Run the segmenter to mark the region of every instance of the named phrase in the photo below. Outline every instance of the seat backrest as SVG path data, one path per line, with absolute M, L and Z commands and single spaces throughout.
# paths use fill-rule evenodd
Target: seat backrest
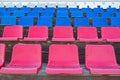
M 65 7 L 60 7 L 56 10 L 59 11 L 67 11 L 67 8 Z
M 25 16 L 25 11 L 21 10 L 16 10 L 18 11 L 14 11 L 13 15 L 17 17 L 21 17 Z
M 13 49 L 12 56 L 11 60 L 10 65 L 14 65 L 25 66 L 33 66 L 34 67 L 39 65 L 40 67 L 41 63 L 42 55 L 41 49 L 42 51 L 41 45 L 37 44 L 16 44 Z
M 70 45 L 64 45 L 66 44 L 62 45 L 60 45 L 54 44 L 50 46 L 49 51 L 49 59 L 48 64 L 54 64 L 52 65 L 56 64 L 57 67 L 57 65 L 62 66 L 72 65 L 75 64 L 73 65 L 79 64 L 78 51 L 78 47 L 75 45 L 74 44 Z
M 53 33 L 53 37 L 56 38 L 69 38 L 73 37 L 73 28 L 71 27 L 54 27 Z
M 23 25 L 24 27 L 27 26 L 33 26 L 34 22 L 34 18 L 30 16 L 26 16 L 28 17 L 21 17 L 19 21 L 19 25 Z
M 6 8 L 4 7 L 0 7 L 0 11 L 2 12 L 6 12 Z
M 1 12 L 0 13 L 0 17 L 3 16 L 5 15 Z
M 84 26 L 89 26 L 89 19 L 87 18 L 74 18 L 74 25 L 75 27 Z
M 80 10 L 77 8 L 69 8 L 70 12 L 71 13 L 72 12 L 76 12 Z
M 63 17 L 65 18 L 60 17 L 58 18 L 56 18 L 56 26 L 70 26 L 71 25 L 70 18 L 65 17 L 67 18 Z
M 33 7 L 33 12 L 40 12 L 40 14 L 43 10 L 42 7 L 35 7 L 34 9 Z
M 12 12 L 13 14 L 13 12 L 19 10 L 15 7 L 9 7 L 8 10 L 8 12 Z
M 94 12 L 100 13 L 105 11 L 104 10 L 103 8 L 102 8 L 94 8 Z
M 54 13 L 52 12 L 48 12 L 44 11 L 46 12 L 42 12 L 41 17 L 45 17 L 43 18 L 47 17 L 51 17 L 51 20 L 54 16 Z M 48 15 L 48 13 L 49 13 L 49 14 Z
M 45 26 L 52 27 L 52 18 L 50 17 L 42 17 L 38 19 L 38 21 L 37 25 L 40 26 Z
M 78 38 L 98 38 L 97 31 L 96 27 L 79 27 L 77 32 L 78 34 L 77 33 Z
M 111 26 L 118 26 L 119 28 L 120 24 L 120 18 L 119 18 L 113 17 L 115 18 L 111 18 Z
M 6 45 L 4 44 L 0 44 L 0 68 L 4 65 L 5 61 L 6 51 Z
M 22 7 L 21 10 L 27 12 L 29 12 L 30 11 L 30 7 Z
M 86 61 L 85 59 L 86 63 L 86 66 L 89 70 L 89 67 L 99 67 L 112 65 L 116 65 L 117 63 L 116 64 L 116 59 L 113 46 L 111 45 L 87 45 L 85 49 L 85 57 Z
M 80 10 L 84 13 L 92 12 L 91 8 L 83 8 Z
M 12 16 L 3 16 L 1 22 L 2 25 L 7 25 L 5 26 L 10 25 L 16 25 L 16 17 Z
M 71 12 L 71 17 L 75 18 L 79 18 L 84 17 L 82 12 L 78 11 L 74 12 Z
M 29 16 L 38 18 L 39 16 L 39 12 L 35 11 L 37 12 L 34 11 L 32 11 L 28 13 L 27 16 Z
M 47 11 L 51 11 L 49 12 L 54 11 L 55 11 L 55 8 L 53 7 L 48 7 L 44 10 Z
M 21 26 L 7 26 L 4 28 L 3 37 L 16 37 L 22 39 L 23 37 L 23 27 Z
M 99 17 L 98 13 L 99 14 L 98 12 L 87 12 L 86 14 L 87 18 L 92 18 Z
M 103 27 L 106 26 L 104 27 L 108 26 L 107 18 L 94 18 L 92 19 L 93 25 L 93 26 L 98 27 Z
M 120 18 L 120 12 L 117 12 L 116 15 L 117 18 Z
M 36 37 L 34 38 L 38 37 L 37 38 L 41 37 L 39 38 L 46 37 L 47 36 L 48 38 L 48 27 L 46 26 L 33 26 L 29 27 L 28 37 L 33 37 L 31 38 Z
M 102 12 L 101 15 L 103 18 L 112 18 L 114 16 L 113 13 L 109 12 Z
M 60 11 L 56 13 L 56 17 L 58 18 L 59 17 L 69 17 L 68 12 L 64 12 Z
M 112 12 L 113 13 L 117 12 L 117 9 L 115 8 L 107 8 L 107 12 Z
M 101 34 L 103 39 L 110 38 L 108 39 L 120 38 L 120 29 L 117 27 L 104 27 L 102 28 L 101 29 Z

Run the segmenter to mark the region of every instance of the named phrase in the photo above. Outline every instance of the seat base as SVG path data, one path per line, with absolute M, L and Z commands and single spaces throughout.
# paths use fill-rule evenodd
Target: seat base
M 46 70 L 46 74 L 65 74 L 69 75 L 76 74 L 82 74 L 83 72 L 82 73 L 82 68 L 47 68 Z
M 72 42 L 76 40 L 73 38 L 52 38 L 52 41 L 60 42 L 58 41 L 65 42 Z
M 81 42 L 102 42 L 104 40 L 100 39 L 94 38 L 89 39 L 85 38 L 79 38 L 77 39 Z
M 106 39 L 107 42 L 120 42 L 120 38 L 116 39 Z
M 120 68 L 90 68 L 90 72 L 91 74 L 104 75 L 120 75 Z
M 47 41 L 48 38 L 27 38 L 27 37 L 22 40 L 26 41 Z
M 2 37 L 1 39 L 0 37 L 0 41 L 16 41 L 20 40 L 16 37 Z
M 38 68 L 34 67 L 36 68 L 31 67 L 33 68 L 27 67 L 29 68 L 18 67 L 20 68 L 16 67 L 17 68 L 13 67 L 3 67 L 2 69 L 1 67 L 0 73 L 3 74 L 37 74 L 38 72 Z

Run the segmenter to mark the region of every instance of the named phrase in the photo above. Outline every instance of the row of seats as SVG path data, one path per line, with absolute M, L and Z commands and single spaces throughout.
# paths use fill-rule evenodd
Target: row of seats
M 85 17 L 89 18 L 100 17 L 104 17 L 108 18 L 115 17 L 120 17 L 120 12 L 115 12 L 117 13 L 111 12 L 89 12 L 85 13 L 80 11 L 74 11 L 69 13 L 68 11 L 56 11 L 58 12 L 52 11 L 45 11 L 41 13 L 39 12 L 34 12 L 34 11 L 26 13 L 23 11 L 17 11 L 13 12 L 9 13 L 11 12 L 0 12 L 0 17 L 5 16 L 13 16 L 18 17 L 33 16 L 35 18 L 44 16 L 47 17 L 53 17 L 51 18 L 55 17 L 54 15 L 55 13 L 56 17 L 72 17 L 72 18 L 79 17 Z
M 57 10 L 58 11 L 68 11 L 72 12 L 76 11 L 89 12 L 93 11 L 94 12 L 106 12 L 104 11 L 109 12 L 119 12 L 119 8 L 118 10 L 115 8 L 111 8 L 113 7 L 105 9 L 101 8 L 93 8 L 95 9 L 87 8 L 83 8 L 81 9 L 77 8 L 73 8 L 59 7 L 58 8 L 50 7 L 45 8 L 39 7 L 33 7 L 35 8 L 25 7 L 20 8 L 12 7 L 7 8 L 3 7 L 0 7 L 0 11 L 5 12 L 5 11 L 9 12 L 18 11 L 23 11 L 28 12 L 33 11 L 37 11 L 41 12 L 46 10 L 53 11 Z
M 72 22 L 70 18 L 56 18 L 56 20 L 53 20 L 53 18 L 47 17 L 42 17 L 38 18 L 35 22 L 35 19 L 34 18 L 29 16 L 30 17 L 23 17 L 19 18 L 19 20 L 15 17 L 7 16 L 3 16 L 5 17 L 1 17 L 1 21 L 0 26 L 4 26 L 9 25 L 13 26 L 16 25 L 21 25 L 25 27 L 34 26 L 32 25 L 43 26 L 48 26 L 50 28 L 55 25 L 56 26 L 71 26 L 72 24 Z M 120 18 L 109 18 L 111 19 L 103 18 L 95 18 L 91 19 L 87 18 L 74 18 L 74 19 L 73 23 L 74 27 L 85 26 L 90 26 L 101 27 L 114 26 L 112 27 L 116 26 L 120 27 Z
M 90 8 L 83 8 L 80 10 L 77 8 L 69 8 L 71 9 L 64 8 L 60 8 L 54 9 L 56 8 L 50 8 L 50 7 L 43 10 L 41 7 L 36 7 L 32 9 L 32 12 L 30 8 L 26 7 L 24 7 L 18 10 L 17 8 L 8 8 L 6 12 L 6 9 L 1 7 L 0 10 L 0 16 L 11 16 L 12 13 L 12 16 L 18 17 L 33 16 L 35 18 L 40 16 L 43 17 L 41 16 L 48 17 L 52 17 L 53 19 L 55 13 L 56 15 L 56 17 L 67 17 L 71 16 L 72 18 L 77 17 L 85 17 L 84 14 L 86 14 L 86 17 L 90 18 L 99 17 L 103 17 L 110 18 L 115 16 L 120 17 L 120 12 L 118 12 L 116 8 L 108 8 L 106 12 L 105 13 L 103 8 L 94 8 L 93 12 Z
M 94 12 L 99 12 L 97 13 L 102 12 L 112 12 L 115 13 L 120 11 L 115 8 L 109 8 L 105 9 L 101 8 L 93 8 L 95 9 L 88 8 L 84 8 L 80 9 L 76 8 L 70 8 L 68 9 L 71 13 L 72 12 L 80 11 L 85 13 Z
M 100 27 L 106 27 L 110 26 L 114 27 L 118 26 L 119 28 L 120 24 L 120 18 L 108 18 L 110 19 L 106 18 L 91 18 L 93 19 L 85 18 L 74 18 L 74 27 L 86 26 L 90 27 L 88 26 L 94 26 L 99 28 Z M 67 24 L 67 23 L 66 22 L 66 24 Z
M 28 36 L 23 38 L 23 27 L 21 26 L 7 26 L 5 27 L 4 28 L 3 35 L 0 39 L 0 41 L 17 41 L 21 40 L 26 41 L 47 41 L 48 39 L 48 27 L 44 26 L 33 26 L 29 27 L 28 34 Z M 99 38 L 98 37 L 97 28 L 95 27 L 79 27 L 77 30 L 77 40 L 79 40 L 79 42 L 100 42 L 104 41 L 111 42 L 120 42 L 120 28 L 116 27 L 105 27 L 101 28 L 101 36 L 103 37 Z M 60 26 L 62 27 L 57 26 L 53 28 L 53 34 L 52 41 L 61 42 L 71 42 L 75 41 L 74 35 L 73 32 L 73 27 L 68 27 Z
M 119 18 L 120 17 L 120 13 L 118 12 L 119 13 L 106 12 L 98 12 L 100 13 L 96 12 L 89 12 L 85 14 L 85 13 L 78 11 L 80 12 L 74 12 L 70 13 L 70 17 L 75 18 L 83 17 L 92 18 L 98 17 L 103 18 L 101 17 L 106 18 L 118 17 Z M 56 17 L 68 17 L 67 13 L 66 15 L 60 16 L 62 15 L 56 15 Z M 28 14 L 28 16 L 29 16 L 29 15 Z
M 37 74 L 38 72 L 42 67 L 42 49 L 41 45 L 37 44 L 16 44 L 13 49 L 12 55 L 10 63 L 6 66 L 4 66 L 5 58 L 5 53 L 6 55 L 5 48 L 6 48 L 5 44 L 0 44 L 0 74 Z M 46 70 L 46 74 L 83 74 L 83 70 L 79 63 L 78 48 L 76 45 L 72 44 L 52 44 L 49 49 L 49 57 L 47 66 Z M 106 75 L 120 75 L 120 67 L 117 63 L 115 55 L 115 53 L 114 49 L 112 45 L 86 45 L 85 52 L 85 63 L 86 67 L 90 72 L 91 74 Z
M 17 23 L 17 18 L 15 17 L 7 16 L 3 16 L 5 17 L 1 17 L 1 24 L 0 25 L 2 26 L 6 25 L 23 25 L 24 27 L 28 27 L 34 25 L 34 21 L 35 22 L 33 17 L 21 17 L 19 20 L 18 24 Z M 53 26 L 52 22 L 52 18 L 44 17 L 42 17 L 37 20 L 37 25 L 41 26 L 45 26 L 52 27 Z M 70 23 L 70 22 L 69 21 L 69 23 Z

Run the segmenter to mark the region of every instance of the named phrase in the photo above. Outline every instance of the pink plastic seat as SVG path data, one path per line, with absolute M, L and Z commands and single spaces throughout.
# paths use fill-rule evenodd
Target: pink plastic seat
M 101 29 L 102 39 L 103 39 L 107 41 L 108 42 L 120 42 L 120 29 L 117 27 L 104 27 Z
M 28 37 L 26 37 L 25 36 L 24 41 L 47 41 L 48 37 L 48 27 L 42 26 L 44 27 L 40 26 L 31 26 L 29 29 L 28 33 Z
M 102 39 L 98 39 L 97 30 L 95 27 L 79 27 L 77 33 L 77 39 L 81 42 L 98 42 L 102 41 Z
M 75 45 L 74 44 L 70 45 L 61 45 L 53 44 L 55 45 L 51 45 L 49 49 L 49 59 L 48 64 L 46 70 L 46 74 L 82 74 L 82 68 L 80 67 L 78 55 L 78 47 Z
M 120 75 L 120 66 L 117 65 L 119 64 L 117 64 L 115 55 L 113 46 L 111 45 L 87 45 L 86 48 L 86 57 L 85 55 L 86 59 L 86 65 L 87 69 L 89 69 L 91 74 L 104 75 Z
M 53 34 L 52 42 L 53 41 L 61 41 L 65 42 L 69 41 L 72 42 L 70 41 L 75 41 L 74 37 L 73 36 L 73 28 L 71 27 L 54 27 Z
M 0 39 L 0 41 L 16 41 L 23 38 L 23 27 L 21 26 L 6 26 L 4 29 L 3 35 Z
M 41 55 L 42 57 L 41 52 L 41 46 L 38 44 L 16 44 L 13 49 L 12 57 L 11 60 L 10 64 L 7 65 L 9 66 L 3 67 L 1 68 L 0 71 L 1 74 L 37 74 L 41 66 Z
M 5 60 L 6 47 L 6 45 L 4 44 L 0 44 L 0 68 L 4 66 Z

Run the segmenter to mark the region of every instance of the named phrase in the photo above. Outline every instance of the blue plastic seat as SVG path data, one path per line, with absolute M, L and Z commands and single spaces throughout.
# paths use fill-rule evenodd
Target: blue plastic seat
M 0 7 L 0 11 L 2 12 L 6 12 L 6 8 L 4 7 Z
M 15 7 L 9 7 L 7 12 L 14 13 L 12 12 L 19 10 Z
M 72 12 L 71 15 L 72 18 L 84 17 L 82 12 L 78 11 L 76 12 Z
M 120 12 L 117 12 L 116 15 L 117 18 L 120 18 Z
M 64 10 L 63 8 L 63 10 L 61 9 L 56 11 L 58 12 L 56 13 L 62 13 L 60 12 L 64 13 L 68 13 L 68 10 Z
M 74 25 L 75 27 L 79 27 L 82 26 L 82 27 L 86 26 L 90 26 L 89 23 L 89 19 L 87 18 L 74 18 Z
M 87 14 L 86 12 L 86 17 L 89 18 L 99 17 L 97 12 L 88 12 Z
M 104 10 L 103 8 L 102 8 L 94 8 L 94 12 L 100 13 L 105 11 Z
M 3 15 L 6 16 L 10 16 L 11 13 L 9 12 L 4 12 Z
M 59 12 L 61 11 L 57 12 L 56 17 L 69 17 L 68 12 L 63 12 L 65 11 L 61 12 L 63 11 Z
M 78 8 L 70 8 L 69 7 L 70 13 L 80 11 Z
M 84 13 L 87 13 L 92 12 L 91 8 L 83 8 L 80 10 Z
M 50 13 L 54 14 L 55 10 L 55 8 L 51 7 L 49 7 L 45 9 L 42 13 L 47 13 L 47 14 L 49 13 L 52 14 Z
M 116 13 L 117 11 L 117 9 L 115 8 L 107 8 L 107 12 Z
M 51 28 L 53 24 L 52 23 L 52 18 L 50 17 L 40 17 L 38 20 L 38 21 L 37 25 L 40 26 L 46 26 L 50 28 Z
M 60 7 L 56 10 L 59 11 L 67 11 L 67 8 L 65 7 Z
M 26 13 L 30 12 L 30 7 L 23 7 L 20 9 Z
M 30 11 L 27 15 L 27 16 L 31 16 L 35 18 L 38 18 L 39 16 L 39 12 L 35 11 L 37 12 L 33 11 Z
M 33 12 L 37 12 L 42 13 L 43 9 L 42 7 L 34 7 L 33 10 Z
M 0 17 L 4 16 L 4 15 L 1 11 L 0 13 Z
M 102 17 L 105 18 L 109 18 L 113 17 L 113 13 L 111 12 L 105 12 L 101 13 Z
M 4 7 L 0 7 L 0 17 L 6 15 L 6 9 Z
M 46 12 L 42 12 L 41 17 L 48 17 L 53 18 L 54 17 L 54 13 L 52 12 L 48 12 L 44 11 Z
M 120 27 L 120 18 L 111 18 L 111 26 L 116 27 Z
M 93 25 L 93 26 L 98 27 L 107 27 L 108 26 L 107 19 L 108 18 L 94 18 L 92 19 Z
M 2 21 L 1 19 L 1 24 L 0 25 L 2 25 L 7 26 L 5 25 L 9 26 L 8 25 L 12 26 L 16 25 L 16 17 L 12 16 L 5 16 L 1 17 Z
M 55 10 L 55 8 L 53 7 L 48 7 L 43 11 L 54 12 Z
M 62 18 L 58 17 L 60 18 L 56 18 L 56 26 L 71 26 L 70 18 L 65 17 L 67 18 Z
M 0 10 L 0 17 L 7 15 L 6 14 L 6 12 L 1 12 Z
M 21 25 L 25 27 L 33 26 L 34 24 L 34 18 L 29 16 L 30 17 L 21 17 L 19 21 L 19 25 Z
M 75 13 L 80 13 L 81 11 L 81 13 L 83 12 L 78 9 L 79 10 L 74 9 L 76 10 L 70 10 L 70 14 Z
M 13 15 L 17 17 L 21 17 L 25 16 L 25 12 L 21 10 L 19 11 L 14 11 Z

